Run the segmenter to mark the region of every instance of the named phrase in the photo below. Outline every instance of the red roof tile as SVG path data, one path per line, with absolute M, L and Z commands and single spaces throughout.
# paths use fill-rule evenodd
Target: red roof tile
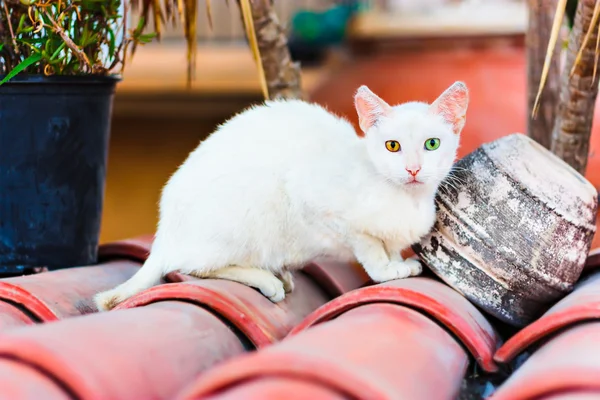
M 43 375 L 33 366 L 21 362 L 17 360 L 1 359 L 0 366 L 0 400 L 42 399 L 47 400 L 70 400 L 73 398 L 59 386 L 51 377 Z
M 98 292 L 109 289 L 128 279 L 137 271 L 143 261 L 142 255 L 144 248 L 148 249 L 149 243 L 147 237 L 139 238 L 100 246 L 99 253 L 102 261 L 99 265 L 65 269 L 12 278 L 0 279 L 0 329 L 10 325 L 23 325 L 32 322 L 45 322 L 90 313 L 96 311 L 92 298 Z M 16 313 L 11 307 L 19 308 Z
M 586 263 L 584 269 L 585 272 L 592 270 L 594 270 L 600 268 L 600 248 L 596 248 L 592 250 L 591 250 L 586 261 Z
M 95 398 L 119 399 L 144 398 L 171 399 L 213 398 L 226 399 L 314 399 L 371 398 L 452 399 L 463 389 L 471 355 L 488 375 L 503 379 L 493 356 L 498 362 L 507 363 L 526 350 L 533 349 L 533 355 L 497 390 L 492 399 L 573 399 L 600 398 L 600 384 L 596 385 L 600 365 L 590 355 L 600 354 L 592 337 L 600 337 L 600 323 L 587 321 L 600 319 L 600 252 L 591 252 L 586 264 L 586 276 L 573 291 L 532 324 L 524 328 L 500 347 L 502 340 L 490 322 L 465 297 L 436 279 L 419 277 L 366 286 L 369 281 L 361 266 L 326 262 L 313 263 L 295 275 L 296 289 L 281 303 L 272 303 L 256 290 L 227 280 L 201 280 L 175 273 L 165 278 L 166 283 L 135 295 L 110 312 L 81 316 L 95 311 L 91 300 L 94 293 L 114 287 L 131 276 L 148 256 L 152 235 L 101 246 L 99 254 L 101 265 L 75 268 L 0 280 L 0 400 Z M 34 323 L 58 319 L 63 321 L 39 325 Z
M 299 379 L 284 377 L 270 377 L 266 378 L 260 378 L 250 381 L 246 385 L 239 387 L 235 387 L 223 393 L 212 396 L 205 397 L 205 399 L 236 400 L 269 400 L 278 400 L 282 399 L 289 400 L 346 400 L 349 398 L 342 393 L 338 393 L 326 387 Z
M 232 393 L 237 393 L 240 399 L 265 399 L 267 387 L 262 385 L 262 393 L 252 384 L 259 378 L 285 377 L 305 382 L 316 390 L 325 386 L 329 393 L 343 394 L 346 398 L 365 399 L 383 399 L 404 398 L 413 400 L 452 399 L 457 395 L 468 364 L 468 356 L 462 346 L 448 333 L 425 315 L 405 307 L 393 304 L 369 304 L 346 311 L 334 320 L 318 325 L 257 352 L 227 362 L 207 372 L 198 380 L 182 391 L 177 399 L 221 398 L 232 398 Z M 425 372 L 428 379 L 422 380 Z M 304 398 L 309 398 L 306 391 Z
M 571 391 L 567 393 L 563 393 L 554 395 L 547 396 L 542 400 L 598 400 L 600 394 L 596 391 L 592 391 L 584 390 L 582 391 Z
M 281 304 L 275 304 L 254 289 L 231 281 L 207 279 L 195 279 L 180 283 L 173 283 L 156 286 L 128 299 L 116 307 L 115 310 L 138 307 L 163 301 L 178 300 L 197 305 L 210 310 L 241 331 L 255 346 L 260 347 L 271 343 L 282 338 L 308 314 L 328 301 L 329 297 L 313 282 L 307 277 L 297 273 L 294 280 L 295 288 Z
M 99 261 L 101 262 L 114 259 L 128 259 L 142 263 L 145 261 L 149 254 L 153 240 L 153 235 L 142 235 L 137 237 L 104 244 L 99 247 L 98 256 Z
M 0 330 L 6 329 L 10 327 L 34 324 L 33 318 L 29 316 L 24 312 L 17 307 L 5 302 L 0 302 Z
M 65 394 L 72 393 L 77 399 L 169 399 L 195 376 L 218 362 L 244 352 L 245 348 L 239 337 L 218 318 L 208 311 L 187 302 L 165 301 L 136 309 L 99 313 L 68 319 L 58 322 L 4 331 L 0 335 L 0 360 L 12 360 L 24 367 L 34 367 L 38 378 L 30 382 L 31 371 L 23 368 L 12 370 L 3 384 L 0 392 L 17 390 L 26 383 L 30 387 L 31 393 L 45 393 L 48 378 L 56 382 Z M 35 399 L 46 399 L 45 395 L 40 397 L 13 397 L 12 400 Z
M 338 294 L 357 288 L 365 283 L 366 275 L 353 265 L 338 263 L 313 263 L 304 271 L 296 273 L 294 279 L 295 287 L 293 292 L 287 295 L 283 302 L 273 303 L 253 288 L 232 281 L 209 279 L 198 279 L 179 274 L 171 274 L 170 279 L 181 282 L 156 286 L 128 299 L 116 307 L 115 310 L 138 307 L 166 300 L 179 300 L 195 304 L 214 312 L 245 335 L 247 339 L 257 347 L 265 346 L 283 338 L 287 334 L 310 313 Z
M 596 398 L 600 398 L 600 322 L 595 321 L 574 326 L 552 338 L 542 346 L 502 385 L 493 396 L 493 400 L 545 400 L 553 396 L 562 395 L 564 399 L 573 399 L 571 392 L 585 391 L 596 394 Z
M 40 321 L 44 322 L 95 312 L 96 308 L 92 300 L 93 296 L 100 291 L 110 289 L 132 276 L 138 269 L 141 264 L 131 261 L 110 261 L 102 265 L 66 269 L 14 278 L 0 279 L 0 301 L 10 302 L 16 304 Z
M 492 356 L 501 343 L 499 336 L 487 320 L 473 305 L 457 292 L 440 282 L 427 278 L 418 277 L 409 279 L 396 280 L 350 292 L 331 301 L 312 314 L 293 330 L 291 334 L 299 332 L 310 326 L 330 320 L 348 310 L 362 305 L 383 302 L 404 305 L 422 312 L 431 317 L 443 325 L 451 332 L 464 344 L 484 370 L 488 372 L 493 372 L 498 370 Z
M 499 362 L 504 363 L 510 362 L 518 355 L 531 346 L 559 330 L 564 329 L 584 321 L 594 319 L 600 319 L 600 270 L 579 282 L 573 291 L 552 307 L 539 319 L 524 328 L 510 339 L 499 349 L 494 358 Z
M 143 263 L 150 253 L 150 248 L 154 239 L 154 235 L 142 235 L 137 237 L 103 244 L 98 250 L 98 261 L 102 262 L 117 259 L 127 259 Z
M 233 357 L 254 347 L 262 347 L 282 338 L 308 314 L 335 296 L 365 284 L 367 277 L 359 267 L 340 263 L 315 263 L 295 275 L 295 289 L 283 302 L 274 304 L 252 288 L 226 280 L 200 280 L 179 274 L 169 274 L 167 284 L 156 286 L 129 299 L 110 312 L 69 319 L 58 323 L 23 329 L 8 329 L 0 337 L 0 363 L 10 360 L 19 360 L 6 391 L 17 390 L 24 381 L 31 380 L 33 393 L 42 393 L 49 380 L 56 382 L 59 394 L 83 399 L 90 398 L 126 399 L 135 398 L 168 398 L 201 372 L 218 362 Z M 92 297 L 98 292 L 115 286 L 132 276 L 147 256 L 151 242 L 151 236 L 104 245 L 100 251 L 101 265 L 68 269 L 29 276 L 0 280 L 0 320 L 5 326 L 32 323 L 36 320 L 47 321 L 94 312 Z M 31 398 L 23 392 L 15 400 Z

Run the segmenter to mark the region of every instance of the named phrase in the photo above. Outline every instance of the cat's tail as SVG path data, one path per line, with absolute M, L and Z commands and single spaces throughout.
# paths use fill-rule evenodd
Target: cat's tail
M 129 280 L 110 290 L 96 294 L 94 298 L 94 301 L 99 311 L 106 311 L 111 309 L 130 297 L 140 292 L 160 283 L 163 273 L 162 263 L 158 262 L 154 256 L 150 255 L 144 264 Z

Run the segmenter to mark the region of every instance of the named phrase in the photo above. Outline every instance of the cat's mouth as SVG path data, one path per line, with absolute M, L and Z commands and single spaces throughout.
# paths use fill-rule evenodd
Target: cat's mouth
M 413 179 L 406 182 L 405 184 L 408 185 L 412 186 L 415 185 L 421 185 L 424 183 L 414 178 Z

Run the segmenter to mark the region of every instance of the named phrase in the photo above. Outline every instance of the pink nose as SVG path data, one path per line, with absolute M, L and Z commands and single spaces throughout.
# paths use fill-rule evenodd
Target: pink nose
M 406 168 L 406 171 L 414 177 L 419 173 L 420 169 L 421 168 Z

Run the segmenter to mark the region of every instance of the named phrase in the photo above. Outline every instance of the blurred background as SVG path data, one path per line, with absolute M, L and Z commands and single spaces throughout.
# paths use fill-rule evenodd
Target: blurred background
M 280 21 L 286 25 L 292 57 L 302 64 L 302 83 L 307 99 L 327 106 L 331 111 L 345 116 L 357 126 L 352 97 L 359 85 L 365 84 L 390 103 L 418 100 L 430 102 L 456 80 L 464 80 L 471 90 L 471 100 L 459 156 L 463 156 L 483 143 L 514 132 L 526 132 L 527 117 L 525 37 L 528 14 L 526 1 L 513 0 L 399 0 L 353 1 L 280 0 L 274 2 Z M 103 242 L 154 232 L 157 220 L 157 206 L 162 186 L 191 150 L 227 118 L 262 99 L 257 71 L 246 42 L 238 8 L 233 3 L 228 7 L 224 0 L 212 1 L 213 30 L 209 28 L 203 0 L 198 0 L 199 16 L 197 62 L 194 81 L 190 90 L 186 86 L 186 53 L 181 31 L 176 28 L 167 31 L 161 42 L 141 47 L 127 68 L 115 98 L 105 202 L 101 235 Z M 600 180 L 591 176 L 598 173 L 594 134 L 587 175 L 598 188 Z

